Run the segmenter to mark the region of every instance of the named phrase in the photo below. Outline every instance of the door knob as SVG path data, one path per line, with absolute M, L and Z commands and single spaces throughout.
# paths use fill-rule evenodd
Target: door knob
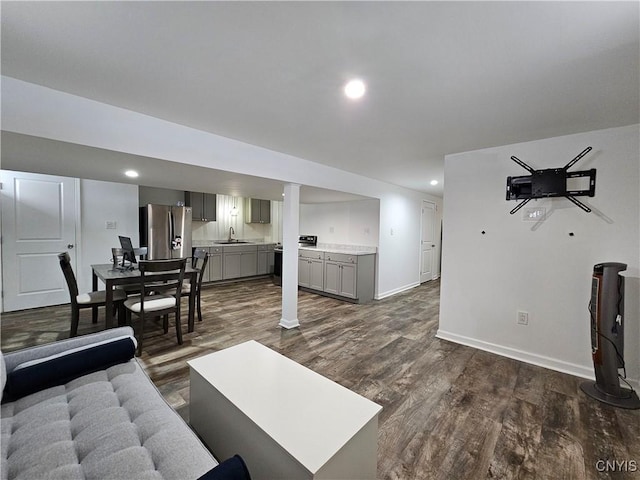
M 74 248 L 74 244 L 68 244 L 67 247 L 68 249 L 72 249 Z

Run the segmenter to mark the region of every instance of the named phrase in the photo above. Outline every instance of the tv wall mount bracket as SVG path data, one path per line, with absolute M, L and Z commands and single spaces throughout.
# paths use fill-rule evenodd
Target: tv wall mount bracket
M 580 196 L 594 197 L 595 191 L 596 169 L 570 172 L 568 170 L 593 149 L 590 145 L 562 168 L 535 170 L 517 157 L 511 156 L 512 160 L 528 171 L 531 175 L 507 177 L 506 192 L 506 200 L 522 200 L 519 204 L 511 210 L 509 214 L 514 214 L 532 199 L 558 197 L 565 197 L 587 213 L 592 212 L 590 208 L 575 197 Z M 569 188 L 567 179 L 588 178 L 588 186 L 581 188 Z

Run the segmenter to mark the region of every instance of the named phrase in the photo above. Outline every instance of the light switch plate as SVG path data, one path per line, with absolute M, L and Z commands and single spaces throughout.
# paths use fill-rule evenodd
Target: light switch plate
M 112 230 L 117 228 L 117 222 L 115 221 L 106 221 L 106 229 Z

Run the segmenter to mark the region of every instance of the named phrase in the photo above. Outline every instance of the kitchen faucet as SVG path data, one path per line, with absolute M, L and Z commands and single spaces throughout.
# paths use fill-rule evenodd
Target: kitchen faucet
M 231 226 L 229 230 L 229 232 L 228 241 L 231 242 L 232 240 L 232 234 L 235 234 L 235 232 L 232 226 Z

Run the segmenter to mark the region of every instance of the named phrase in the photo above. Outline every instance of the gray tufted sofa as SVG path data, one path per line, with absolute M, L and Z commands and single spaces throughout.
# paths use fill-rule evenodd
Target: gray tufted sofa
M 128 326 L 91 335 L 87 335 L 6 354 L 1 365 L 3 397 L 1 409 L 1 480 L 22 479 L 28 480 L 51 479 L 181 479 L 196 479 L 210 471 L 218 463 L 178 414 L 168 405 L 134 358 L 76 378 L 64 384 L 46 388 L 8 402 L 5 387 L 9 374 L 9 386 L 18 366 L 35 359 L 54 358 L 79 347 L 84 348 L 107 343 L 116 338 L 133 337 L 133 332 Z

